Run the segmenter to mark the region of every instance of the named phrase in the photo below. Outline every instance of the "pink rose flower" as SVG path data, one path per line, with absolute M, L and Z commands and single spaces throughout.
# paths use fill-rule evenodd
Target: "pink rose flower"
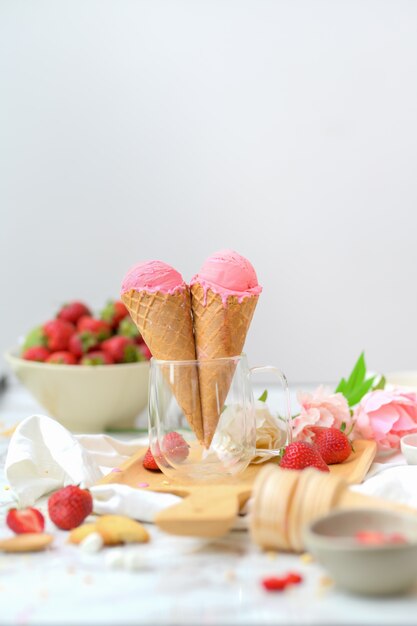
M 400 447 L 400 438 L 404 435 L 411 432 L 417 432 L 417 394 L 413 392 L 406 392 L 399 389 L 391 390 L 377 390 L 370 392 L 364 396 L 354 412 L 355 426 L 355 436 L 375 440 L 380 451 L 394 451 Z
M 347 400 L 342 393 L 332 393 L 323 386 L 319 386 L 313 393 L 298 393 L 297 398 L 301 408 L 299 415 L 294 418 L 292 422 L 293 430 L 293 435 L 295 439 L 308 439 L 310 435 L 308 428 L 310 426 L 331 427 L 340 428 L 344 421 L 348 431 L 352 420 Z

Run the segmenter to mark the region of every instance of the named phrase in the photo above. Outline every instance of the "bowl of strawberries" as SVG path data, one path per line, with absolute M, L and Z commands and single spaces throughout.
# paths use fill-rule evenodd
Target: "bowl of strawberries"
M 49 414 L 74 433 L 102 432 L 107 429 L 125 429 L 134 426 L 135 420 L 147 404 L 149 364 L 151 354 L 123 303 L 118 300 L 110 300 L 98 314 L 94 315 L 91 308 L 81 301 L 72 301 L 63 305 L 54 317 L 28 332 L 19 348 L 11 349 L 4 355 L 17 378 L 26 387 Z

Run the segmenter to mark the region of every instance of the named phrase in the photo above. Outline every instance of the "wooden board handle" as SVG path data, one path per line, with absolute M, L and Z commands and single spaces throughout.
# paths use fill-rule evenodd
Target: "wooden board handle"
M 163 531 L 177 535 L 205 537 L 218 537 L 223 535 L 231 529 L 239 512 L 239 501 L 244 500 L 242 492 L 238 493 L 235 487 L 220 485 L 202 487 L 198 492 L 194 492 L 179 503 L 159 512 L 155 518 L 155 522 Z M 248 490 L 247 498 L 251 492 Z

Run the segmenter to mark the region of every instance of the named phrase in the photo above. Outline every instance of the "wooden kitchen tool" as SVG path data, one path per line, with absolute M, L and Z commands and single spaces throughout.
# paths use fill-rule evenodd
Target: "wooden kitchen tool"
M 119 468 L 113 471 L 101 480 L 99 484 L 119 483 L 140 489 L 174 494 L 184 498 L 181 502 L 162 511 L 157 515 L 154 521 L 163 530 L 172 534 L 189 536 L 214 537 L 223 535 L 232 527 L 241 508 L 251 495 L 255 481 L 265 467 L 277 468 L 277 461 L 272 460 L 262 464 L 252 464 L 241 474 L 232 481 L 213 484 L 198 482 L 191 484 L 182 484 L 168 478 L 163 473 L 147 470 L 141 465 L 147 448 L 142 448 Z M 331 466 L 330 472 L 342 477 L 347 483 L 357 483 L 363 480 L 372 462 L 376 452 L 375 441 L 356 440 L 354 444 L 354 451 L 343 464 Z
M 325 473 L 310 467 L 302 471 L 282 469 L 277 466 L 268 465 L 260 471 L 256 479 L 253 491 L 253 504 L 251 514 L 250 530 L 253 541 L 265 549 L 274 549 L 299 552 L 303 550 L 303 530 L 307 524 L 335 509 L 356 508 L 376 508 L 405 511 L 415 513 L 417 522 L 417 509 L 348 490 L 348 481 L 338 473 Z

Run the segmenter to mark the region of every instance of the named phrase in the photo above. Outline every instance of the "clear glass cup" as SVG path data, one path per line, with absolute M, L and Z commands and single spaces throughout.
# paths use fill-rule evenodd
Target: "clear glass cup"
M 256 445 L 256 419 L 255 402 L 252 387 L 252 375 L 266 371 L 274 373 L 282 385 L 284 396 L 284 413 L 278 421 L 283 432 L 284 444 L 291 442 L 291 412 L 288 386 L 285 375 L 275 366 L 249 368 L 245 354 L 237 356 L 210 360 L 168 361 L 151 358 L 149 385 L 149 426 L 150 446 L 158 466 L 167 477 L 183 483 L 201 481 L 210 482 L 227 481 L 245 470 L 254 457 L 277 455 L 278 450 L 257 450 Z

